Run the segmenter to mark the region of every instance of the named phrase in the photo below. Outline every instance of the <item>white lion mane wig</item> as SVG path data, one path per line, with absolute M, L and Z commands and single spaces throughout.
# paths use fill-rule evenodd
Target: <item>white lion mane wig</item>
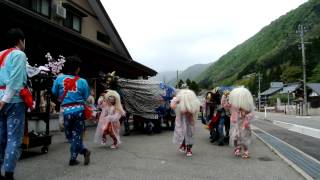
M 179 101 L 178 106 L 179 111 L 184 112 L 189 112 L 197 115 L 198 111 L 199 113 L 201 103 L 200 102 L 196 95 L 192 90 L 186 89 L 181 89 L 177 94 L 177 96 L 176 96 L 178 100 Z
M 115 110 L 119 112 L 121 115 L 125 115 L 125 111 L 124 111 L 121 103 L 120 96 L 116 91 L 112 90 L 108 90 L 108 92 L 104 95 L 104 99 L 107 100 L 108 100 L 109 97 L 114 97 L 115 99 Z
M 243 87 L 239 87 L 234 89 L 230 92 L 229 99 L 229 103 L 233 106 L 240 109 L 240 108 L 242 109 L 250 112 L 254 110 L 254 103 L 252 95 L 249 90 Z

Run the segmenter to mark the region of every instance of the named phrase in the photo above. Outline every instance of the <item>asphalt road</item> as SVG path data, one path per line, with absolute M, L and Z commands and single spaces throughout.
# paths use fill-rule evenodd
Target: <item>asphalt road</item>
M 299 125 L 313 128 L 318 129 L 320 129 L 320 116 L 302 116 L 290 115 L 286 115 L 282 113 L 277 113 L 267 112 L 266 115 L 266 119 L 272 120 L 275 121 L 280 121 L 295 124 Z M 255 115 L 261 119 L 264 119 L 265 117 L 265 113 L 263 112 L 255 112 Z
M 32 180 L 103 180 L 194 180 L 210 180 L 214 179 L 221 180 L 257 180 L 272 180 L 303 179 L 303 177 L 290 167 L 259 140 L 255 136 L 254 138 L 251 150 L 251 158 L 247 160 L 234 157 L 232 148 L 227 146 L 222 147 L 216 146 L 210 143 L 208 137 L 208 131 L 203 128 L 198 121 L 196 140 L 193 150 L 194 154 L 192 158 L 186 158 L 184 155 L 177 151 L 177 147 L 171 143 L 172 135 L 172 131 L 167 131 L 152 136 L 134 133 L 130 136 L 122 138 L 123 143 L 118 150 L 112 150 L 107 146 L 98 145 L 93 143 L 94 128 L 89 128 L 85 138 L 85 143 L 92 152 L 91 164 L 88 166 L 81 165 L 73 167 L 68 167 L 69 151 L 69 146 L 66 142 L 62 133 L 56 133 L 54 136 L 54 142 L 49 148 L 49 153 L 40 155 L 38 147 L 27 154 L 32 155 L 19 161 L 16 171 L 15 176 L 17 180 L 27 179 Z M 81 155 L 78 159 L 83 163 L 83 158 Z
M 312 137 L 285 129 L 273 124 L 271 121 L 261 120 L 258 119 L 252 123 L 254 125 L 262 129 L 272 135 L 295 147 L 307 154 L 311 156 L 320 161 L 320 139 Z

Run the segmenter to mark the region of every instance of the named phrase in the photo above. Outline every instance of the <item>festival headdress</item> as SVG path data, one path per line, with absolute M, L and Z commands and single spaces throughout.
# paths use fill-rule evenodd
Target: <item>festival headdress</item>
M 125 111 L 124 111 L 121 103 L 120 96 L 116 91 L 112 90 L 108 90 L 108 91 L 104 96 L 105 99 L 107 100 L 111 99 L 109 100 L 114 99 L 115 101 L 115 109 L 118 110 L 123 116 L 125 113 Z
M 249 90 L 243 87 L 239 87 L 232 90 L 229 96 L 229 103 L 233 106 L 240 109 L 240 108 L 247 111 L 253 111 L 254 109 L 254 104 L 252 95 Z
M 178 92 L 177 97 L 179 101 L 179 110 L 183 112 L 189 112 L 193 114 L 197 114 L 195 113 L 199 112 L 200 106 L 201 104 L 198 98 L 192 90 L 186 89 L 182 89 Z

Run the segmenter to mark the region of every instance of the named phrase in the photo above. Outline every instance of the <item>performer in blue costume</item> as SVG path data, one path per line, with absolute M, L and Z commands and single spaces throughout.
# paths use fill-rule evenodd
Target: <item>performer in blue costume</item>
M 2 168 L 5 170 L 5 178 L 0 173 L 0 179 L 13 180 L 13 174 L 18 160 L 21 154 L 21 145 L 24 131 L 25 111 L 25 105 L 20 95 L 20 91 L 26 84 L 27 77 L 26 68 L 27 59 L 25 53 L 23 52 L 25 48 L 25 37 L 23 32 L 19 29 L 10 29 L 7 34 L 9 49 L 0 52 L 0 172 Z
M 69 163 L 70 166 L 77 165 L 80 163 L 77 160 L 78 153 L 84 155 L 84 164 L 88 165 L 90 161 L 90 151 L 85 148 L 83 144 L 83 134 L 85 127 L 84 104 L 87 99 L 89 95 L 90 91 L 87 81 L 83 78 L 79 78 L 78 74 L 80 70 L 81 61 L 78 57 L 72 56 L 67 58 L 63 70 L 64 74 L 58 76 L 54 82 L 52 89 L 53 94 L 58 97 L 61 102 L 61 106 L 64 112 L 64 128 L 66 137 L 71 145 L 70 150 L 71 155 Z

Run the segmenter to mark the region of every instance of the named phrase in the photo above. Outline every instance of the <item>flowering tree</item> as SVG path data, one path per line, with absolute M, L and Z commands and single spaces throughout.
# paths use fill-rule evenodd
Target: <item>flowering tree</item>
M 61 55 L 59 55 L 57 59 L 54 59 L 49 52 L 45 55 L 45 56 L 48 62 L 48 64 L 45 64 L 45 67 L 49 68 L 51 72 L 54 76 L 57 76 L 61 71 L 64 65 L 65 61 L 65 57 Z

